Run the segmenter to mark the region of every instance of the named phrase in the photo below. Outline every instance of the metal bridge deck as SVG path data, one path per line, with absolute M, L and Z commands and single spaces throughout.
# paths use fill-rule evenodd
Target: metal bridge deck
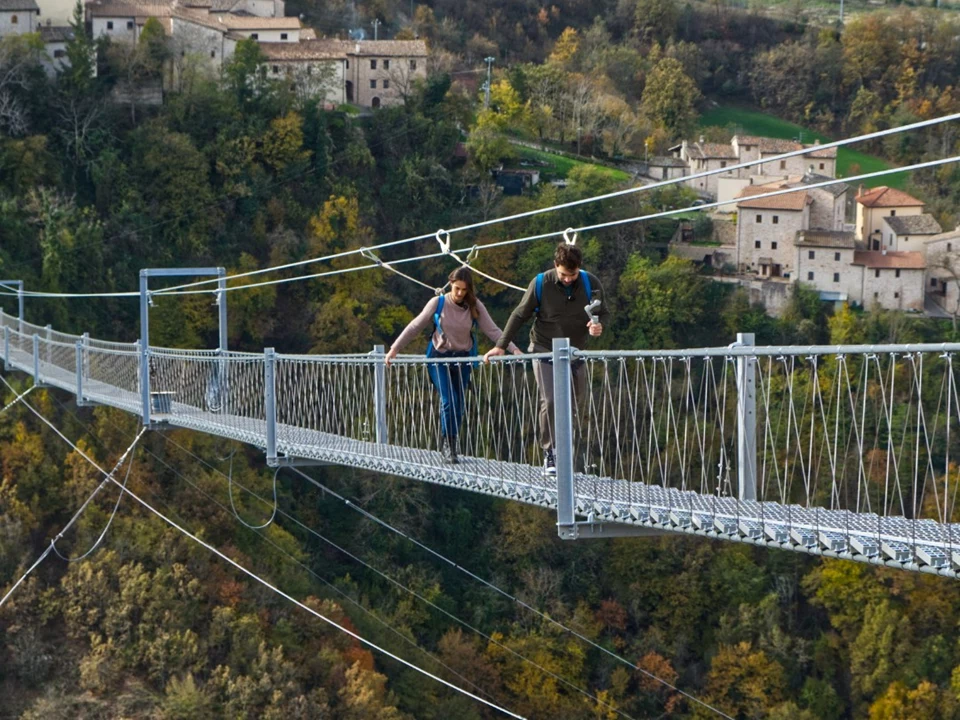
M 960 525 L 921 520 L 757 501 L 742 501 L 732 497 L 708 496 L 691 491 L 577 473 L 574 499 L 577 513 L 594 523 L 582 526 L 580 537 L 601 537 L 627 534 L 656 532 L 684 533 L 952 576 L 960 562 Z M 464 456 L 458 465 L 445 464 L 439 452 L 352 439 L 289 425 L 277 424 L 278 454 L 405 477 L 554 509 L 557 505 L 556 478 L 545 477 L 537 466 Z M 265 421 L 203 410 L 174 400 L 169 413 L 154 418 L 167 424 L 230 439 L 263 448 L 267 445 Z M 93 380 L 84 380 L 84 400 L 141 415 L 140 392 Z M 41 360 L 39 371 L 43 383 L 76 394 L 76 374 Z M 11 351 L 9 366 L 31 374 L 34 369 L 34 358 L 18 348 Z

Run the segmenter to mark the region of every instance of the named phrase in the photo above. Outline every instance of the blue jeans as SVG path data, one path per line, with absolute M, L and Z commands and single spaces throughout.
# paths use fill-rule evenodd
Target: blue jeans
M 440 396 L 441 402 L 441 428 L 444 436 L 450 438 L 458 435 L 464 409 L 466 393 L 469 387 L 472 365 L 468 363 L 429 363 L 427 367 L 430 379 Z M 470 357 L 470 352 L 438 352 L 431 341 L 427 351 L 427 358 Z

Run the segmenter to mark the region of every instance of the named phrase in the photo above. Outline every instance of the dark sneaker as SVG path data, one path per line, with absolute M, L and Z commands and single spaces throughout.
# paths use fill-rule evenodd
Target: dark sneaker
M 441 449 L 444 461 L 450 464 L 458 464 L 458 459 L 456 445 L 456 437 L 452 438 L 444 437 L 442 440 L 442 447 Z
M 547 476 L 556 476 L 557 472 L 554 451 L 549 450 L 545 453 L 543 474 Z

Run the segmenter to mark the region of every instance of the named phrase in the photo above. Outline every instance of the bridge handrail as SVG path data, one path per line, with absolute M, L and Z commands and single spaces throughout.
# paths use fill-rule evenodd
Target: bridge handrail
M 574 356 L 585 359 L 651 358 L 724 357 L 791 356 L 866 354 L 950 353 L 960 352 L 960 343 L 927 343 L 923 344 L 832 345 L 786 346 L 729 346 L 666 350 L 612 350 L 596 351 L 574 350 Z

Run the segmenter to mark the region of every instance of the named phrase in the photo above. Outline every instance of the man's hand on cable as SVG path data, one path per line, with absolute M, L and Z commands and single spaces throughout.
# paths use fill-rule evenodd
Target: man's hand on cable
M 505 354 L 505 349 L 495 346 L 485 353 L 483 357 L 483 361 L 488 364 L 491 357 L 501 356 Z
M 598 337 L 602 334 L 603 328 L 602 323 L 590 321 L 587 324 L 589 330 L 589 334 L 593 337 Z

